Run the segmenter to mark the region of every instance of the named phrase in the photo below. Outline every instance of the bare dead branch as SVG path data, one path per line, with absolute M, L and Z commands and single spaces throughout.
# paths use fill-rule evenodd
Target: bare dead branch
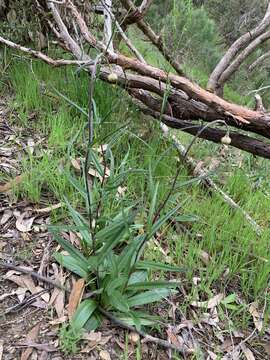
M 230 145 L 237 148 L 262 157 L 270 159 L 270 143 L 267 144 L 260 140 L 236 132 L 230 131 L 231 144 Z M 186 132 L 192 135 L 196 135 L 202 130 L 203 126 L 189 121 L 180 120 L 171 116 L 164 114 L 161 116 L 160 112 L 152 110 L 151 108 L 143 105 L 138 104 L 142 112 L 153 117 L 158 120 L 161 118 L 162 122 L 166 124 L 168 127 L 176 129 L 181 129 L 181 131 Z M 226 130 L 208 127 L 197 137 L 207 140 L 217 143 L 221 144 L 221 138 L 225 136 L 227 132 Z
M 115 24 L 117 28 L 120 35 L 128 47 L 131 51 L 136 57 L 137 59 L 143 63 L 146 63 L 143 57 L 137 49 L 132 43 L 124 31 L 119 23 L 116 19 L 112 11 L 112 9 L 107 8 L 107 12 L 108 12 L 112 20 Z M 106 7 L 106 3 L 104 1 L 104 8 Z
M 104 43 L 109 52 L 114 52 L 113 43 L 112 20 L 111 12 L 112 4 L 112 0 L 103 0 L 102 2 L 104 9 Z
M 270 39 L 270 31 L 266 31 L 268 32 L 265 32 L 250 43 L 227 68 L 221 75 L 218 82 L 218 87 L 222 89 L 224 85 L 238 69 L 240 66 L 253 51 L 257 48 L 263 43 L 269 39 Z
M 246 46 L 255 39 L 264 33 L 270 24 L 270 3 L 269 1 L 265 15 L 263 19 L 257 27 L 248 32 L 244 34 L 234 42 L 224 55 L 213 71 L 209 78 L 207 87 L 210 91 L 215 92 L 218 87 L 220 77 L 221 77 L 224 72 L 231 63 L 237 54 Z
M 144 16 L 150 7 L 153 1 L 154 0 L 142 0 L 142 2 L 138 9 L 139 9 L 140 13 L 144 15 L 142 16 Z
M 78 44 L 74 39 L 65 24 L 72 23 L 78 30 L 77 37 L 79 42 L 82 36 L 88 44 L 98 50 L 104 59 L 99 69 L 99 76 L 101 80 L 109 82 L 113 64 L 118 65 L 114 68 L 115 76 L 114 83 L 128 91 L 131 96 L 143 102 L 155 118 L 159 112 L 165 93 L 167 100 L 164 116 L 168 126 L 178 128 L 196 135 L 196 129 L 201 132 L 202 128 L 195 121 L 213 122 L 221 120 L 230 126 L 242 132 L 252 132 L 270 140 L 270 113 L 251 109 L 229 102 L 197 85 L 185 77 L 166 72 L 139 60 L 122 55 L 107 48 L 105 43 L 99 40 L 88 27 L 86 22 L 72 0 L 66 0 L 63 19 L 56 5 L 47 0 L 48 5 L 53 17 L 49 19 L 52 23 L 52 27 L 57 31 L 56 36 L 64 42 L 67 49 L 77 60 L 54 60 L 43 53 L 18 45 L 0 37 L 0 42 L 36 57 L 54 66 L 59 66 L 65 64 L 74 64 L 83 66 L 86 71 L 93 72 L 94 68 L 93 62 L 88 55 L 84 52 L 83 43 Z M 270 158 L 270 148 L 268 143 L 261 140 L 254 139 L 244 134 L 235 132 L 232 136 L 232 146 L 248 151 L 254 154 Z M 210 128 L 204 130 L 201 137 L 218 143 L 224 134 L 221 129 Z M 120 0 L 127 5 L 127 9 L 133 11 L 135 5 L 129 0 Z M 111 8 L 108 13 L 111 19 L 111 23 L 116 20 Z M 186 130 L 187 124 L 190 130 Z M 142 22 L 142 27 L 146 23 Z
M 99 41 L 96 40 L 89 30 L 82 16 L 79 12 L 78 10 L 71 0 L 68 0 L 68 4 L 67 5 L 70 9 L 74 18 L 75 18 L 82 34 L 85 40 L 92 46 L 103 52 L 105 52 L 106 48 L 104 44 Z
M 266 60 L 270 58 L 270 51 L 267 52 L 261 56 L 249 66 L 248 70 L 251 72 L 252 71 L 257 67 L 260 65 Z
M 255 110 L 258 111 L 263 112 L 263 113 L 267 110 L 265 110 L 261 96 L 259 94 L 255 94 L 255 103 L 256 101 Z
M 49 65 L 56 67 L 60 66 L 73 65 L 82 65 L 87 64 L 91 65 L 93 61 L 79 60 L 75 60 L 57 59 L 53 59 L 45 54 L 39 51 L 34 50 L 17 44 L 4 38 L 0 36 L 0 43 L 4 44 L 9 47 L 20 51 L 30 55 L 31 56 L 39 59 L 43 61 Z
M 85 56 L 82 52 L 80 47 L 74 40 L 69 33 L 66 26 L 63 21 L 55 4 L 48 0 L 47 1 L 47 5 L 52 14 L 55 21 L 59 29 L 59 31 L 60 35 L 66 46 L 67 46 L 77 59 L 82 60 L 90 60 L 89 57 Z
M 137 26 L 139 27 L 139 28 L 152 43 L 161 53 L 168 62 L 175 70 L 179 75 L 184 75 L 184 73 L 182 69 L 180 64 L 175 60 L 169 52 L 164 43 L 161 37 L 157 35 L 149 25 L 139 16 L 137 21 L 135 21 Z M 136 7 L 131 0 L 121 0 L 121 1 L 123 5 L 129 12 L 138 13 L 140 14 L 139 10 Z
M 22 267 L 11 264 L 6 263 L 4 262 L 0 262 L 0 267 L 17 271 L 24 274 L 29 275 L 35 278 L 40 281 L 45 282 L 55 287 L 67 292 L 70 292 L 66 287 L 57 282 L 52 280 L 52 279 L 45 277 L 41 275 L 36 272 L 29 270 L 26 269 Z

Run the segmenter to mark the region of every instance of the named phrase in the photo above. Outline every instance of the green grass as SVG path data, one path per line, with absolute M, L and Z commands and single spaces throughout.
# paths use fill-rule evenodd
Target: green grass
M 222 292 L 225 288 L 226 295 L 235 294 L 243 299 L 245 304 L 257 300 L 262 304 L 269 279 L 270 263 L 269 238 L 269 181 L 267 177 L 269 170 L 269 164 L 266 160 L 256 159 L 246 154 L 242 154 L 242 169 L 237 168 L 235 157 L 225 158 L 214 176 L 217 181 L 223 179 L 223 187 L 264 229 L 262 236 L 258 237 L 240 212 L 233 210 L 216 194 L 210 195 L 196 183 L 176 190 L 173 197 L 185 200 L 181 214 L 195 214 L 199 220 L 188 225 L 190 234 L 177 233 L 171 226 L 164 227 L 161 243 L 174 264 L 186 267 L 188 271 L 181 279 L 188 292 L 187 298 L 179 305 L 182 310 L 188 313 L 188 304 L 198 296 L 202 299 L 207 299 L 214 295 L 214 290 Z M 17 196 L 38 203 L 45 195 L 48 202 L 62 201 L 64 195 L 79 209 L 82 205 L 69 180 L 68 174 L 74 174 L 69 158 L 84 156 L 86 139 L 83 129 L 86 123 L 86 118 L 54 91 L 54 87 L 83 109 L 87 111 L 88 97 L 88 76 L 84 73 L 74 75 L 74 69 L 52 69 L 45 65 L 35 61 L 30 65 L 23 61 L 13 60 L 7 74 L 14 96 L 10 105 L 18 112 L 20 124 L 17 119 L 15 124 L 24 127 L 34 134 L 47 139 L 37 147 L 37 151 L 32 155 L 26 154 L 20 163 L 24 179 L 15 189 Z M 141 169 L 139 173 L 131 173 L 123 187 L 127 187 L 127 202 L 149 203 L 152 199 L 149 195 L 149 178 L 145 176 L 150 168 L 155 180 L 160 182 L 157 200 L 161 201 L 166 196 L 176 170 L 177 154 L 172 145 L 162 138 L 157 124 L 152 122 L 136 110 L 121 90 L 105 85 L 98 81 L 96 85 L 95 100 L 101 123 L 95 125 L 96 132 L 95 141 L 97 145 L 110 141 L 115 157 L 115 162 L 119 166 L 127 153 L 129 169 Z M 251 319 L 247 306 L 235 303 L 235 308 L 228 311 L 234 327 L 246 326 Z M 197 140 L 191 152 L 198 159 L 203 159 L 216 153 L 220 146 Z M 149 246 L 145 255 L 150 259 L 164 260 L 164 255 L 153 246 Z M 183 163 L 181 164 L 179 183 L 191 179 Z M 201 261 L 200 251 L 206 251 L 211 259 L 207 265 Z M 194 69 L 193 74 L 205 83 L 205 75 Z M 179 133 L 182 142 L 187 143 L 191 137 Z M 236 94 L 230 89 L 225 89 L 231 98 L 236 99 Z M 195 286 L 192 280 L 194 276 L 200 277 L 200 283 Z M 64 216 L 66 210 L 61 210 L 55 221 Z M 112 203 L 107 210 L 108 217 L 111 209 Z M 220 313 L 224 313 L 224 307 L 220 306 Z M 31 118 L 33 112 L 37 113 L 37 117 Z

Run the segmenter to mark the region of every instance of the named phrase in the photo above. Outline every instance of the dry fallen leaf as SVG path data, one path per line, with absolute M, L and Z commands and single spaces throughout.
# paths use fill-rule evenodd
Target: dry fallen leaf
M 211 259 L 210 255 L 206 252 L 202 250 L 199 251 L 199 256 L 204 265 L 208 265 Z
M 49 322 L 50 325 L 55 326 L 53 325 L 58 325 L 64 323 L 68 320 L 67 316 L 63 316 L 60 318 L 58 318 Z
M 71 158 L 71 163 L 75 170 L 79 171 L 81 170 L 80 159 L 77 159 Z
M 245 344 L 246 343 L 242 343 L 241 345 L 241 349 L 243 352 L 247 360 L 255 360 L 255 358 L 252 352 Z
M 62 318 L 64 314 L 65 296 L 65 295 L 64 291 L 57 288 L 54 288 L 49 304 L 50 305 L 48 306 L 53 305 L 56 311 L 57 315 L 58 318 Z M 55 279 L 59 284 L 64 285 L 65 278 L 62 273 L 62 271 L 58 272 L 58 269 L 55 265 L 54 267 Z
M 21 232 L 29 232 L 31 230 L 33 222 L 35 218 L 36 217 L 25 218 L 26 214 L 27 213 L 23 213 L 17 218 L 16 223 L 16 228 Z
M 67 236 L 67 240 L 71 242 L 71 244 L 75 244 L 78 248 L 81 248 L 81 234 L 72 232 L 71 230 L 69 233 L 69 239 Z
M 175 346 L 179 348 L 182 346 L 183 346 L 183 341 L 180 342 L 179 339 L 182 339 L 176 335 L 172 330 L 172 329 L 169 328 L 166 330 L 169 341 L 171 343 Z
M 102 180 L 102 176 L 95 170 L 90 168 L 88 171 L 88 173 L 90 176 L 98 178 L 101 182 Z
M 47 292 L 40 294 L 40 297 L 47 303 L 49 303 L 50 299 L 50 294 Z M 37 293 L 45 289 L 41 288 L 43 287 L 38 286 L 36 286 L 35 291 Z
M 22 288 L 26 289 L 32 293 L 33 295 L 35 292 L 36 287 L 33 280 L 30 275 L 16 275 L 16 272 L 12 270 L 10 271 L 8 271 L 3 277 L 4 279 L 9 280 L 15 283 Z
M 69 297 L 68 310 L 68 316 L 70 320 L 73 316 L 81 300 L 83 294 L 85 282 L 84 279 L 79 279 L 79 280 L 75 282 L 72 289 Z
M 192 302 L 191 305 L 195 307 L 202 308 L 212 309 L 220 304 L 221 300 L 222 301 L 224 297 L 225 296 L 221 293 L 215 296 L 207 301 L 199 302 Z
M 26 338 L 27 341 L 35 342 L 37 340 L 40 328 L 40 323 L 37 324 L 37 325 L 33 327 L 27 335 Z M 27 360 L 30 356 L 33 350 L 33 349 L 31 346 L 24 351 L 23 352 L 21 356 L 21 360 Z
M 131 342 L 131 343 L 135 344 L 139 342 L 140 338 L 140 335 L 139 334 L 135 332 L 131 332 L 128 337 Z
M 124 187 L 120 186 L 117 188 L 117 194 L 121 196 L 122 195 L 126 192 L 127 188 L 128 187 Z
M 13 215 L 12 211 L 10 210 L 5 210 L 1 219 L 0 224 L 0 225 L 4 225 Z
M 249 311 L 253 318 L 254 324 L 256 328 L 259 332 L 261 332 L 263 327 L 263 315 L 258 310 L 258 303 L 256 302 L 252 302 L 249 307 Z
M 100 147 L 94 148 L 97 152 L 101 153 L 106 152 L 107 148 L 108 148 L 108 144 L 101 144 L 103 145 L 98 146 Z
M 111 359 L 110 355 L 108 351 L 103 350 L 101 351 L 100 351 L 99 355 L 102 360 L 111 360 Z
M 28 289 L 24 288 L 19 287 L 16 292 L 16 294 L 18 298 L 19 302 L 22 302 L 24 299 L 26 295 L 27 290 Z
M 20 175 L 18 176 L 15 177 L 15 178 L 8 182 L 2 185 L 0 185 L 0 193 L 2 192 L 6 192 L 10 190 L 14 185 L 19 184 L 22 180 L 22 176 Z
M 37 343 L 34 341 L 30 340 L 26 340 L 25 342 L 20 343 L 20 345 L 27 346 L 34 348 L 38 350 L 49 352 L 56 352 L 57 350 L 57 348 L 56 347 L 46 343 Z
M 100 332 L 96 332 L 92 331 L 88 333 L 85 333 L 82 335 L 82 339 L 87 341 L 87 346 L 83 348 L 80 352 L 83 353 L 89 353 L 98 345 L 104 346 L 111 338 L 113 336 L 102 336 L 102 333 Z

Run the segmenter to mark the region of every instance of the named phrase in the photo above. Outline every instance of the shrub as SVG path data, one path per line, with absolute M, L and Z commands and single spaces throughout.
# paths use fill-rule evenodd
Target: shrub
M 210 19 L 208 14 L 204 7 L 195 8 L 191 0 L 181 0 L 179 1 L 174 1 L 174 5 L 172 10 L 165 19 L 164 24 L 164 34 L 167 46 L 173 51 L 178 60 L 183 61 L 188 60 L 189 64 L 193 64 L 201 66 L 207 69 L 211 69 L 216 64 L 219 57 L 219 49 L 217 45 L 219 38 L 217 26 L 216 26 L 214 21 Z

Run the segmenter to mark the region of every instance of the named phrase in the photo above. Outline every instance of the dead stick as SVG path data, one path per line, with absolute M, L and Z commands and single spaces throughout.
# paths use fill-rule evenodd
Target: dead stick
M 22 268 L 22 267 L 2 262 L 0 262 L 0 267 L 17 271 L 21 273 L 29 275 L 39 280 L 47 283 L 55 287 L 67 292 L 71 292 L 67 288 L 59 283 L 52 280 L 51 279 L 41 275 L 36 272 Z
M 119 326 L 122 328 L 138 334 L 145 339 L 146 342 L 150 342 L 158 345 L 165 348 L 176 351 L 179 353 L 186 355 L 195 353 L 193 349 L 188 349 L 180 348 L 172 344 L 165 340 L 155 337 L 154 337 L 123 322 L 115 317 L 114 316 L 114 315 L 100 307 L 99 306 L 99 311 L 114 324 Z

